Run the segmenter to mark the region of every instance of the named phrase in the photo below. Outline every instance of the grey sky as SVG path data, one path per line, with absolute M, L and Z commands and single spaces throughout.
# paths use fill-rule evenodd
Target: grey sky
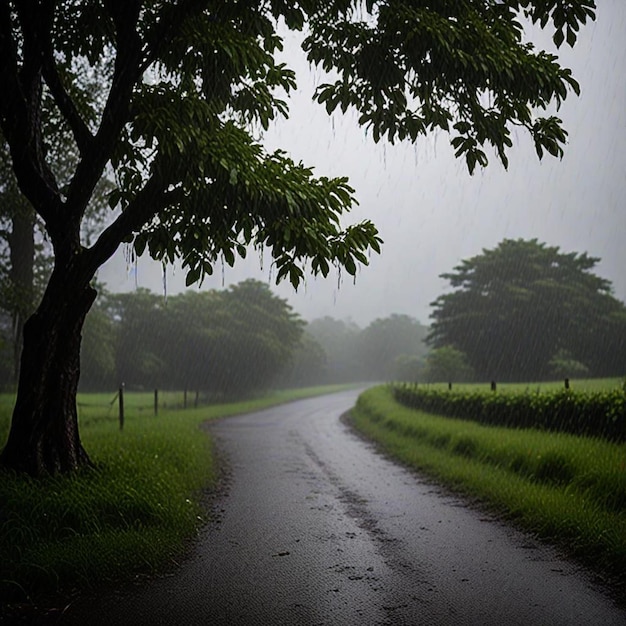
M 324 108 L 309 101 L 315 84 L 324 78 L 311 70 L 297 51 L 296 39 L 289 35 L 286 42 L 287 61 L 298 73 L 299 92 L 290 98 L 290 120 L 278 123 L 265 136 L 267 148 L 284 148 L 296 160 L 314 167 L 317 175 L 348 176 L 361 204 L 348 216 L 350 222 L 368 218 L 377 224 L 384 242 L 382 255 L 372 257 L 370 266 L 360 270 L 355 283 L 346 275 L 339 287 L 336 273 L 326 279 L 310 277 L 297 293 L 286 282 L 273 289 L 307 319 L 328 315 L 338 318 L 350 317 L 361 325 L 393 313 L 406 313 L 427 324 L 431 303 L 447 286 L 438 276 L 463 260 L 495 246 L 504 238 L 535 238 L 566 251 L 587 252 L 602 259 L 596 273 L 612 281 L 617 298 L 626 299 L 626 1 L 600 0 L 597 21 L 585 28 L 575 49 L 564 48 L 559 54 L 581 85 L 581 98 L 572 95 L 558 112 L 570 134 L 565 156 L 561 162 L 548 156 L 539 162 L 529 139 L 521 134 L 516 139 L 507 173 L 493 155 L 488 169 L 470 176 L 463 162 L 455 159 L 446 134 L 429 137 L 414 145 L 374 144 L 357 125 L 353 114 L 328 116 Z M 136 267 L 127 267 L 122 250 L 99 274 L 112 291 L 128 291 L 138 286 L 163 290 L 161 266 L 141 257 Z M 269 261 L 260 269 L 258 256 L 252 255 L 204 282 L 203 288 L 218 288 L 251 277 L 273 282 Z M 167 274 L 168 293 L 184 289 L 184 272 L 171 267 Z M 541 41 L 548 46 L 549 40 L 543 34 Z

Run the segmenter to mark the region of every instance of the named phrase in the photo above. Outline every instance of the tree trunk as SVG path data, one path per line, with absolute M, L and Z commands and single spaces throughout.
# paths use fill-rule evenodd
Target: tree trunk
M 35 241 L 34 237 L 35 219 L 35 212 L 27 202 L 21 202 L 15 210 L 12 220 L 11 233 L 8 240 L 10 248 L 10 269 L 9 276 L 13 294 L 13 304 L 11 312 L 13 329 L 14 378 L 17 383 L 19 376 L 19 365 L 21 356 L 24 324 L 26 319 L 32 314 L 34 307 L 34 290 Z
M 0 456 L 0 464 L 6 468 L 36 476 L 72 471 L 91 463 L 81 444 L 78 429 L 76 399 L 79 375 L 81 332 L 85 317 L 95 299 L 96 292 L 89 284 L 89 277 L 72 270 L 62 271 L 55 268 L 39 308 L 27 321 L 24 328 L 24 338 L 17 396 L 8 440 Z

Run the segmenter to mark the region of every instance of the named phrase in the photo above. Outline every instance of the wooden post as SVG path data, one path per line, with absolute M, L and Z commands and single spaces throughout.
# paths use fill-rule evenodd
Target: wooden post
M 569 378 L 565 378 L 564 381 L 565 390 L 570 388 L 570 382 Z
M 449 382 L 448 385 L 448 390 L 452 390 L 452 382 Z
M 496 383 L 495 381 L 491 381 L 491 391 L 496 392 L 497 388 Z
M 185 388 L 184 391 L 183 408 L 186 409 L 187 407 L 187 388 Z
M 158 414 L 158 389 L 155 389 L 154 392 L 154 415 L 157 416 Z
M 119 426 L 120 430 L 123 430 L 124 424 L 124 383 L 122 383 L 119 388 L 119 392 L 118 396 L 119 402 Z
M 194 408 L 197 408 L 198 406 L 199 396 L 199 392 L 200 391 L 196 390 L 195 395 L 194 404 Z

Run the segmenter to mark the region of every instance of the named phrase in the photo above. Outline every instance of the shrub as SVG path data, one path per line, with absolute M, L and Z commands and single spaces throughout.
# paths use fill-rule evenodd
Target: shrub
M 472 420 L 485 424 L 519 428 L 535 428 L 581 435 L 602 437 L 609 440 L 622 442 L 626 440 L 626 394 L 622 390 L 575 392 L 570 389 L 537 393 L 499 393 L 476 391 L 449 391 L 417 388 L 406 385 L 394 385 L 393 390 L 394 399 L 405 406 L 449 417 Z

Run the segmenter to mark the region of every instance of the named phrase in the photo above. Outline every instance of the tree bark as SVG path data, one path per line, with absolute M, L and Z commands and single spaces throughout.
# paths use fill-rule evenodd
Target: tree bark
M 96 297 L 96 292 L 89 284 L 90 277 L 79 271 L 75 264 L 68 264 L 68 269 L 54 270 L 41 304 L 25 325 L 18 391 L 8 440 L 0 456 L 0 466 L 35 476 L 69 472 L 90 464 L 89 457 L 83 448 L 79 437 L 76 402 L 79 373 L 81 332 L 85 317 Z
M 19 376 L 19 366 L 22 348 L 23 332 L 25 321 L 34 310 L 34 290 L 35 241 L 34 237 L 35 213 L 27 202 L 21 201 L 15 209 L 12 219 L 11 233 L 8 239 L 10 250 L 10 266 L 9 277 L 13 292 L 13 305 L 11 313 L 13 329 L 14 367 L 14 377 L 17 384 Z

